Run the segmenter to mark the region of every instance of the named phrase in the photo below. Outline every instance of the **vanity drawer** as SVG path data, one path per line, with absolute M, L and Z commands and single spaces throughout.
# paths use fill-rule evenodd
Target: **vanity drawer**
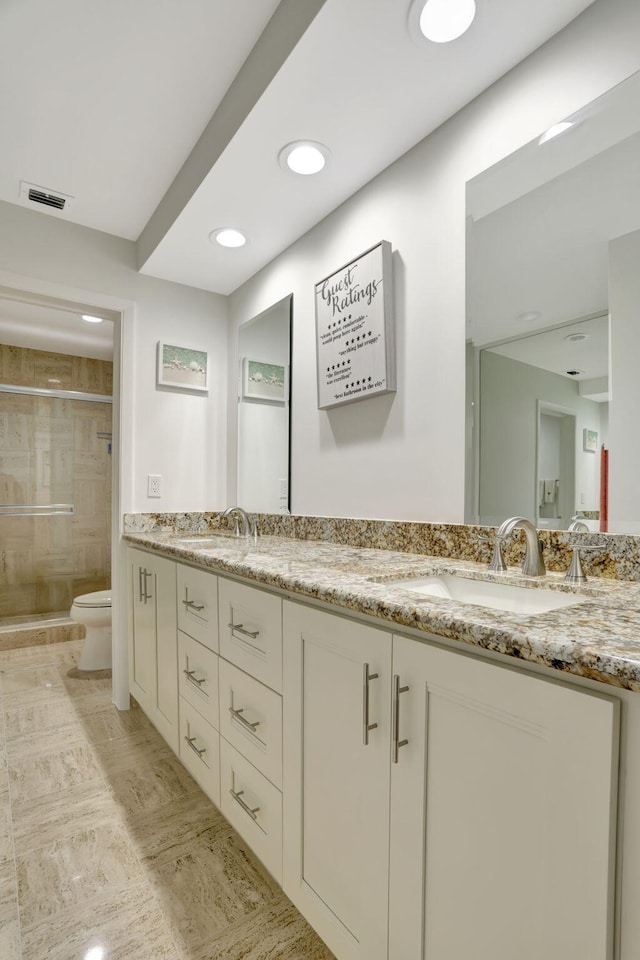
M 181 696 L 193 707 L 215 728 L 219 729 L 218 704 L 218 655 L 183 632 L 178 631 L 179 690 Z
M 223 657 L 278 692 L 282 690 L 282 604 L 280 598 L 256 588 L 219 578 L 219 602 L 220 652 Z
M 221 809 L 224 815 L 253 850 L 278 882 L 282 884 L 282 794 L 221 736 L 220 741 L 220 761 Z
M 281 696 L 225 660 L 220 658 L 219 669 L 220 722 L 220 732 L 229 742 L 278 788 L 282 788 L 282 700 Z
M 177 585 L 178 611 L 177 616 L 178 628 L 214 651 L 218 652 L 218 633 L 217 576 L 208 572 L 177 564 Z
M 219 807 L 220 803 L 220 735 L 184 698 L 180 698 L 180 760 L 212 801 Z

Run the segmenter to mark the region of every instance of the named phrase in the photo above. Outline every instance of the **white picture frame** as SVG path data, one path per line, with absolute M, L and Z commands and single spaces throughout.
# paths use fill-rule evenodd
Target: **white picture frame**
M 156 382 L 158 387 L 167 387 L 187 391 L 207 392 L 209 388 L 209 360 L 207 351 L 158 340 L 157 347 L 157 373 Z
M 244 357 L 242 361 L 242 389 L 241 396 L 243 400 L 284 405 L 287 399 L 288 385 L 288 366 L 255 359 L 250 357 Z

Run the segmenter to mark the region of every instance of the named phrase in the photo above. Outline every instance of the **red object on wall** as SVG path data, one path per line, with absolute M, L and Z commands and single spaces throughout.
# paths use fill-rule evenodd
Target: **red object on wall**
M 608 474 L 609 452 L 607 448 L 602 444 L 601 451 L 600 478 L 600 532 L 608 532 Z

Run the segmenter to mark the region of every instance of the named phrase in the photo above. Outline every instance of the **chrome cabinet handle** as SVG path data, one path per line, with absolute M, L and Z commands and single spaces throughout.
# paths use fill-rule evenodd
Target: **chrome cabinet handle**
M 407 692 L 410 689 L 408 685 L 400 687 L 400 677 L 394 674 L 393 681 L 393 699 L 392 722 L 392 762 L 398 764 L 398 758 L 399 748 L 409 744 L 407 739 L 400 740 L 399 726 L 400 694 Z
M 250 817 L 255 821 L 257 821 L 257 814 L 260 810 L 260 807 L 250 808 L 248 804 L 242 800 L 243 790 L 236 792 L 232 786 L 229 791 L 231 796 Z
M 139 600 L 141 603 L 145 601 L 145 598 L 143 588 L 143 568 L 139 565 Z
M 231 705 L 228 710 L 232 717 L 236 719 L 242 726 L 252 733 L 255 733 L 256 729 L 260 725 L 260 721 L 249 722 L 243 715 L 244 708 L 235 708 Z
M 259 635 L 260 631 L 259 630 L 253 631 L 246 630 L 243 626 L 243 624 L 235 624 L 231 622 L 227 625 L 231 630 L 239 633 L 252 639 L 256 639 Z
M 181 601 L 184 606 L 188 609 L 192 609 L 198 611 L 205 609 L 205 604 L 198 604 L 194 601 L 186 599 Z
M 369 743 L 369 731 L 378 728 L 378 722 L 369 723 L 369 681 L 379 678 L 379 673 L 369 674 L 369 663 L 363 663 L 363 743 L 366 747 Z
M 194 745 L 195 743 L 196 737 L 185 736 L 184 738 L 187 743 L 194 753 L 201 759 L 204 753 L 206 753 L 206 748 L 199 749 Z
M 207 679 L 206 677 L 199 679 L 195 677 L 195 670 L 191 670 L 183 669 L 183 672 L 191 683 L 197 686 L 198 689 L 201 689 L 201 685 L 205 683 Z
M 143 598 L 145 603 L 152 598 L 152 594 L 147 593 L 147 578 L 151 578 L 153 576 L 152 572 L 148 572 L 145 567 L 143 571 L 142 575 L 144 579 L 144 584 L 143 591 L 144 589 L 144 594 Z

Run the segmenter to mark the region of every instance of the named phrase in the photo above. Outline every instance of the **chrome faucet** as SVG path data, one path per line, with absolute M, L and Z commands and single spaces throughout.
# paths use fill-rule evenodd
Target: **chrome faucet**
M 574 515 L 576 516 L 572 517 L 567 529 L 568 532 L 590 532 L 590 528 L 579 515 Z
M 236 528 L 236 535 L 244 538 L 248 538 L 251 535 L 249 519 L 244 509 L 238 506 L 231 506 L 226 508 L 221 515 L 224 517 L 233 516 L 238 519 L 239 519 L 242 525 L 242 529 L 240 533 L 237 526 Z
M 546 569 L 542 552 L 544 544 L 538 537 L 537 530 L 531 521 L 522 517 L 512 517 L 504 521 L 499 528 L 496 535 L 496 539 L 503 539 L 509 536 L 516 527 L 524 530 L 526 539 L 526 551 L 522 571 L 525 575 L 534 576 L 542 576 L 546 574 Z

